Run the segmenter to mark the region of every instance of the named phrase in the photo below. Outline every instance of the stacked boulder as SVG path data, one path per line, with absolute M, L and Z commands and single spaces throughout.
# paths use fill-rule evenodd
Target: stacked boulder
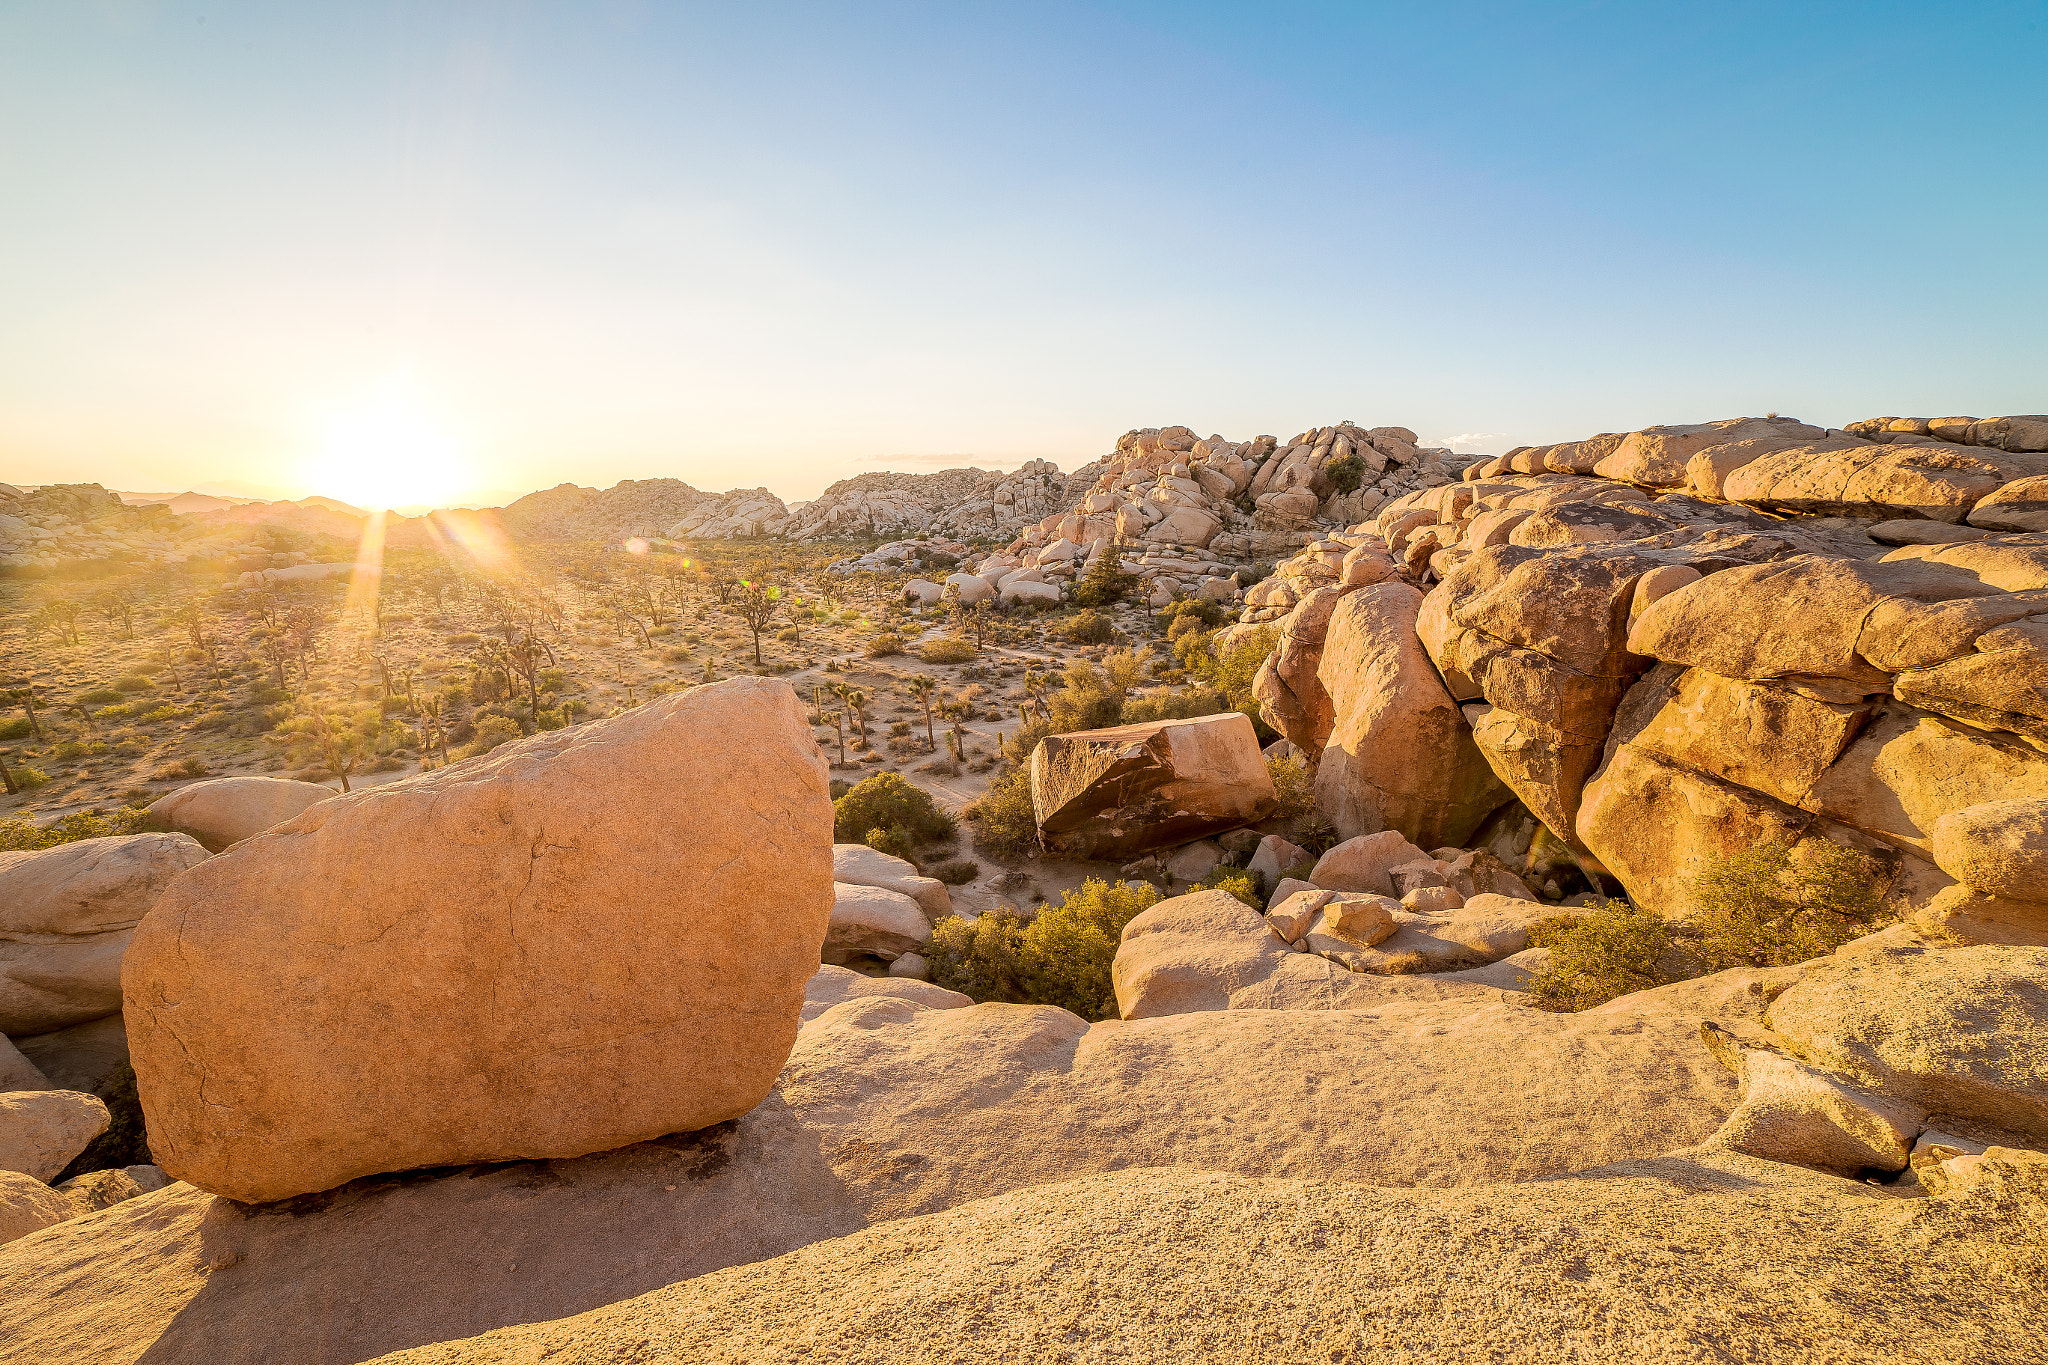
M 1900 911 L 1923 910 L 1956 879 L 1932 856 L 1932 828 L 1947 813 L 1999 797 L 2048 796 L 2048 537 L 1962 524 L 2042 456 L 1919 438 L 1879 441 L 1772 417 L 1612 434 L 1478 462 L 1458 481 L 1391 500 L 1371 523 L 1311 545 L 1250 594 L 1240 631 L 1265 627 L 1281 637 L 1257 684 L 1269 720 L 1305 752 L 1324 755 L 1317 800 L 1342 833 L 1395 828 L 1424 843 L 1410 795 L 1472 817 L 1511 794 L 1592 867 L 1613 873 L 1637 901 L 1676 916 L 1690 912 L 1693 881 L 1709 863 L 1743 846 L 1823 839 L 1860 850 Z M 1386 776 L 1422 770 L 1439 780 L 1424 794 L 1390 789 Z M 2032 440 L 2018 419 L 2004 419 L 2010 441 Z
M 670 540 L 751 538 L 779 535 L 786 529 L 797 509 L 785 505 L 781 499 L 765 488 L 730 491 L 700 505 L 668 528 L 666 535 Z
M 976 490 L 998 475 L 980 469 L 961 468 L 920 475 L 871 472 L 833 483 L 819 498 L 805 504 L 781 532 L 793 541 L 866 536 L 916 536 L 938 530 L 946 509 L 975 497 Z

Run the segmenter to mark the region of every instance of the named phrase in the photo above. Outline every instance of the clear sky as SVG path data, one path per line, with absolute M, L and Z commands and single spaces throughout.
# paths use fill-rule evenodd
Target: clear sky
M 1130 426 L 1180 423 L 1237 438 L 1353 418 L 1482 452 L 1644 425 L 1775 411 L 1833 425 L 1871 415 L 1993 415 L 2048 407 L 2048 4 L 1032 4 L 258 3 L 0 0 L 0 479 L 162 490 L 236 484 L 364 498 L 366 470 L 399 500 L 660 475 L 807 497 L 854 471 L 1094 459 Z

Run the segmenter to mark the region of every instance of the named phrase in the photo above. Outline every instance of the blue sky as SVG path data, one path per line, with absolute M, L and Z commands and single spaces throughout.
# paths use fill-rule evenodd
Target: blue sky
M 1990 415 L 2048 408 L 2048 5 L 1173 5 L 195 4 L 83 3 L 0 7 L 0 479 L 158 489 L 234 482 L 316 492 L 333 431 L 395 385 L 450 458 L 447 487 L 506 489 L 658 476 L 806 496 L 851 471 L 1095 458 L 1129 427 L 1177 422 L 1239 438 L 1344 419 L 1401 424 L 1474 450 L 1770 410 L 1835 424 L 1877 414 Z

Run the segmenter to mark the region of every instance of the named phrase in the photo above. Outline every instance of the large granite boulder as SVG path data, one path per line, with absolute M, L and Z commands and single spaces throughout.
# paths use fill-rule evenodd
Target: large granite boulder
M 1343 837 L 1394 830 L 1423 848 L 1463 844 L 1486 817 L 1511 797 L 1473 741 L 1472 734 L 1416 635 L 1416 623 L 1424 595 L 1407 583 L 1389 581 L 1368 586 L 1343 598 L 1335 607 L 1317 670 L 1321 685 L 1334 702 L 1336 718 L 1316 772 L 1316 803 Z
M 1942 950 L 1904 947 L 1837 956 L 1778 997 L 1767 1011 L 1767 1024 L 1809 1060 L 1873 1093 L 1917 1105 L 1930 1114 L 1974 1121 L 2048 1143 L 2048 948 L 1977 946 Z
M 150 833 L 80 840 L 43 850 L 0 853 L 0 1034 L 37 1034 L 116 1013 L 121 1008 L 120 969 L 134 929 L 160 893 L 181 873 L 207 859 L 206 850 L 186 834 Z
M 2026 901 L 2048 902 L 2048 798 L 1990 801 L 1951 812 L 1937 821 L 1933 833 L 1933 856 L 1940 869 L 1982 894 Z
M 315 783 L 260 776 L 240 776 L 200 781 L 169 792 L 148 807 L 149 814 L 164 828 L 192 836 L 210 851 L 217 853 L 233 844 L 294 817 L 309 806 L 337 795 L 334 789 Z
M 613 718 L 509 744 L 476 761 L 322 803 L 181 879 L 138 929 L 123 975 L 134 1067 L 156 1161 L 175 1177 L 246 1202 L 328 1189 L 358 1176 L 421 1166 L 576 1155 L 718 1123 L 747 1111 L 768 1091 L 796 1033 L 805 983 L 816 970 L 831 908 L 831 810 L 822 758 L 790 686 L 744 677 L 674 695 Z
M 0 1244 L 6 1244 L 73 1217 L 73 1209 L 67 1196 L 41 1180 L 15 1171 L 0 1169 Z
M 1213 833 L 1257 822 L 1272 811 L 1278 799 L 1250 719 L 1235 711 L 1187 720 L 1153 722 L 1046 737 L 1031 755 L 1031 789 L 1041 843 L 1049 850 L 1085 858 L 1122 860 L 1154 848 L 1173 847 Z

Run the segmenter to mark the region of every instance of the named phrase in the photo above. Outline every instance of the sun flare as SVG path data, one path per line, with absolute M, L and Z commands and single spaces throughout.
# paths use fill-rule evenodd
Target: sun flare
M 472 484 L 472 468 L 463 445 L 434 413 L 421 404 L 405 381 L 391 381 L 364 402 L 338 413 L 329 423 L 306 469 L 306 481 L 316 493 L 372 510 L 449 502 Z

